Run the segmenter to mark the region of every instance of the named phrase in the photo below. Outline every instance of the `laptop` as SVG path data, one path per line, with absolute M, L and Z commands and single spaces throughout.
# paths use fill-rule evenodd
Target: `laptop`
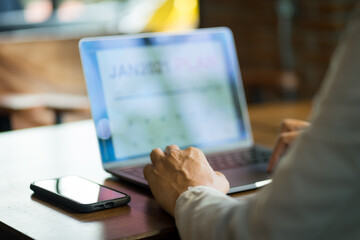
M 230 193 L 254 189 L 268 184 L 271 180 L 266 168 L 270 153 L 268 149 L 254 144 L 240 72 L 232 33 L 227 27 L 192 30 L 187 32 L 156 33 L 88 38 L 82 39 L 79 43 L 80 54 L 98 140 L 103 166 L 106 171 L 124 180 L 143 186 L 148 187 L 141 168 L 151 161 L 149 155 L 153 148 L 164 148 L 168 145 L 175 144 L 182 149 L 192 146 L 199 148 L 204 152 L 211 166 L 225 175 L 230 183 Z

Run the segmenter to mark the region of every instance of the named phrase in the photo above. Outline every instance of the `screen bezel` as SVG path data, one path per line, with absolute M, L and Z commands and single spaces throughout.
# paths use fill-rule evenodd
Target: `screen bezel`
M 135 46 L 145 39 L 151 39 L 155 41 L 158 39 L 166 39 L 166 41 L 181 41 L 182 38 L 189 42 L 189 37 L 198 36 L 204 36 L 209 37 L 220 36 L 225 46 L 224 50 L 227 62 L 229 64 L 228 69 L 234 78 L 236 96 L 240 108 L 241 118 L 243 121 L 243 126 L 246 133 L 246 138 L 233 143 L 227 144 L 221 146 L 201 147 L 205 154 L 223 151 L 229 151 L 240 148 L 253 146 L 253 139 L 244 92 L 233 36 L 231 30 L 225 27 L 215 28 L 200 29 L 186 32 L 168 33 L 149 33 L 126 36 L 115 36 L 103 37 L 85 38 L 80 40 L 79 45 L 80 52 L 86 84 L 90 102 L 93 119 L 95 124 L 95 128 L 98 128 L 97 123 L 102 119 L 109 119 L 107 112 L 103 89 L 96 56 L 96 52 L 101 50 L 117 48 L 127 46 Z M 113 144 L 111 139 L 101 140 L 97 134 L 103 165 L 105 169 L 110 169 L 116 167 L 125 167 L 130 166 L 143 165 L 150 162 L 149 156 L 140 157 L 127 160 L 116 160 Z

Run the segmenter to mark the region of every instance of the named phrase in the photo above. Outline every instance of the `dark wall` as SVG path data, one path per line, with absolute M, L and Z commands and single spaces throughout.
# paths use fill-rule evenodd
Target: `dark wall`
M 297 80 L 296 93 L 291 97 L 302 98 L 311 98 L 318 88 L 323 78 L 333 51 L 354 6 L 355 0 L 287 0 L 200 0 L 201 27 L 228 26 L 233 30 L 236 42 L 239 61 L 242 70 L 244 83 L 249 101 L 262 101 L 284 99 L 287 95 L 283 93 L 286 86 L 286 76 L 295 76 L 283 74 L 285 72 L 294 72 Z M 281 15 L 280 2 L 293 3 L 293 9 L 288 10 L 288 16 Z

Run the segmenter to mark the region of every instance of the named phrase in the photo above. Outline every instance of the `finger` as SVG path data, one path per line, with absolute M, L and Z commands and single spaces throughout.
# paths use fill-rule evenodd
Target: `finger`
M 277 142 L 270 158 L 268 165 L 267 170 L 269 173 L 272 172 L 277 164 L 277 163 L 280 158 L 280 157 L 285 150 L 286 146 L 286 144 L 280 139 L 282 138 L 278 138 Z
M 172 151 L 180 150 L 180 148 L 176 145 L 170 145 L 168 146 L 167 146 L 165 150 L 165 154 L 168 154 Z
M 144 167 L 143 172 L 144 176 L 147 181 L 149 182 L 149 178 L 151 178 L 152 174 L 153 176 L 154 166 L 150 164 L 148 164 Z
M 292 143 L 300 133 L 301 131 L 297 130 L 299 131 L 295 131 L 287 132 L 281 134 L 281 138 L 284 143 L 288 145 Z
M 201 150 L 195 147 L 191 146 L 187 148 L 184 150 L 187 154 L 189 154 L 193 152 L 196 153 L 194 152 L 198 153 L 203 152 Z
M 272 172 L 277 164 L 282 155 L 284 154 L 288 147 L 293 141 L 299 133 L 299 131 L 291 131 L 293 132 L 288 132 L 282 133 L 278 139 L 270 159 L 268 165 L 267 171 L 270 172 Z
M 165 157 L 165 155 L 163 151 L 159 148 L 157 148 L 151 151 L 153 152 L 150 153 L 151 163 L 152 161 L 153 165 L 156 165 L 156 163 L 160 162 L 158 161 Z
M 282 121 L 281 128 L 281 132 L 287 132 L 291 131 L 302 130 L 310 126 L 311 125 L 309 122 L 296 119 L 292 119 L 288 118 Z

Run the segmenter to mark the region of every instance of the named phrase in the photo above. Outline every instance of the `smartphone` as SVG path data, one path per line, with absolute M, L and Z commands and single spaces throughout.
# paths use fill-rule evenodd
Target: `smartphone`
M 125 205 L 129 203 L 131 199 L 130 196 L 124 193 L 104 186 L 77 176 L 66 176 L 58 178 L 45 180 L 41 180 L 31 183 L 30 187 L 36 195 L 42 196 L 62 205 L 64 205 L 78 212 L 91 212 Z

